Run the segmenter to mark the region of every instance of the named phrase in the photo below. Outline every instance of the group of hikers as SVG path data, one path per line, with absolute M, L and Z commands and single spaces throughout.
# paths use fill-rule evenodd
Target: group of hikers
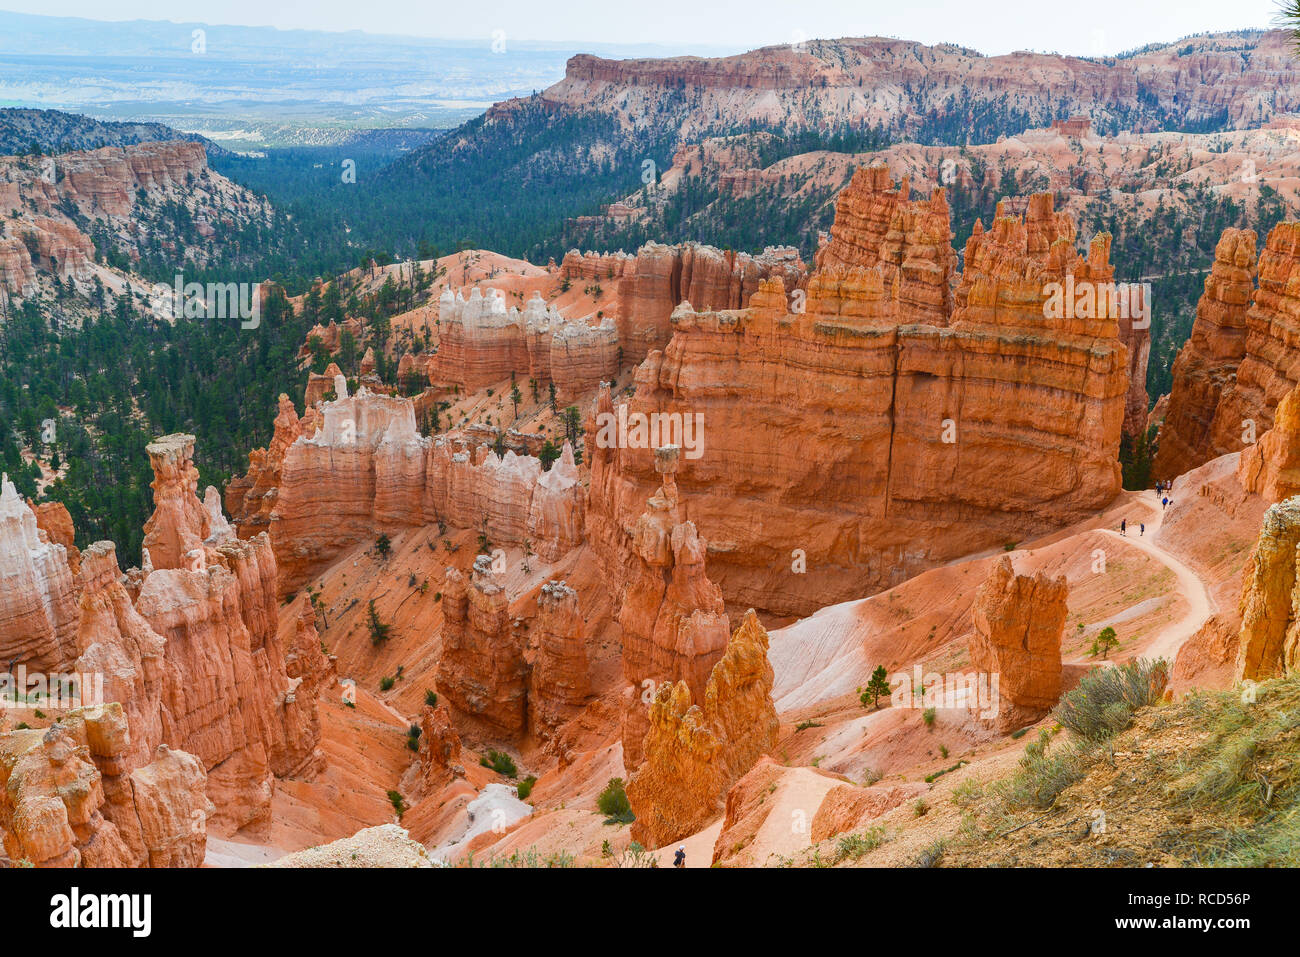
M 1161 499 L 1162 509 L 1166 508 L 1173 501 L 1168 497 L 1172 486 L 1172 480 L 1165 480 L 1156 483 L 1155 488 L 1156 496 Z
M 1156 482 L 1154 489 L 1156 495 L 1160 500 L 1162 505 L 1162 509 L 1166 509 L 1173 502 L 1168 496 L 1172 486 L 1172 480 L 1164 480 Z M 1119 526 L 1120 534 L 1126 537 L 1128 525 L 1126 519 L 1122 519 Z M 1145 523 L 1139 523 L 1139 535 L 1142 536 L 1145 532 Z

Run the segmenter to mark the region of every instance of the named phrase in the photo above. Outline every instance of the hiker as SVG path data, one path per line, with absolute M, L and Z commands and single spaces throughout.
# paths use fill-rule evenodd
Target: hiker
M 1168 502 L 1169 502 L 1168 498 L 1163 498 L 1162 501 L 1162 509 L 1167 508 Z
M 1120 525 L 1121 536 L 1126 536 L 1126 519 L 1122 519 Z
M 674 859 L 674 867 L 683 869 L 685 860 L 685 846 L 681 845 L 676 852 Z
M 1144 534 L 1145 529 L 1145 525 L 1144 523 L 1140 523 L 1140 537 L 1145 535 Z

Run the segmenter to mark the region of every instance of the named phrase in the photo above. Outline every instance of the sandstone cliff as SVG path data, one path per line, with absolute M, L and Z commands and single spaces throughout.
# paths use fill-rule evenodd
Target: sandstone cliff
M 561 581 L 553 581 L 543 585 L 537 600 L 536 647 L 529 676 L 528 700 L 531 726 L 541 736 L 549 736 L 563 723 L 577 715 L 586 703 L 590 693 L 589 666 L 578 593 Z
M 439 301 L 439 350 L 425 366 L 425 376 L 435 385 L 456 386 L 470 393 L 512 377 L 536 379 L 542 386 L 555 383 L 560 401 L 569 401 L 594 389 L 598 382 L 613 378 L 618 368 L 619 332 L 612 318 L 568 319 L 554 306 L 546 303 L 536 291 L 521 309 L 509 307 L 500 291 L 488 287 L 486 294 L 475 285 L 468 298 L 445 287 Z
M 5 475 L 0 481 L 0 658 L 8 671 L 21 662 L 31 671 L 64 672 L 76 657 L 77 599 L 67 547 L 52 541 L 39 527 L 37 515 L 20 497 Z
M 1289 34 L 1282 29 L 1263 33 L 1209 35 L 1153 47 L 1124 59 L 1091 59 L 1020 51 L 992 57 L 948 44 L 930 47 L 908 40 L 868 37 L 777 44 L 734 56 L 612 60 L 584 54 L 569 59 L 564 79 L 539 94 L 542 101 L 551 110 L 602 111 L 626 128 L 636 125 L 673 132 L 685 141 L 748 122 L 809 126 L 882 126 L 905 135 L 917 132 L 921 118 L 951 110 L 954 99 L 969 104 L 976 117 L 997 116 L 1009 101 L 1026 116 L 1026 125 L 1044 126 L 1064 115 L 1086 114 L 1097 124 L 1108 121 L 1125 130 L 1167 126 L 1172 115 L 1183 128 L 1199 123 L 1241 128 L 1300 108 L 1300 74 L 1289 54 Z M 499 121 L 521 107 L 522 99 L 496 105 L 488 115 Z M 682 88 L 694 94 L 683 99 Z
M 1271 504 L 1300 494 L 1300 385 L 1285 395 L 1275 410 L 1272 428 L 1261 436 L 1258 442 L 1242 451 L 1238 465 L 1238 479 L 1244 490 L 1260 495 Z
M 122 576 L 112 543 L 95 543 L 80 556 L 79 579 L 74 582 L 64 546 L 46 542 L 33 513 L 6 482 L 0 498 L 0 555 L 14 587 L 3 592 L 17 613 L 2 633 L 31 671 L 37 664 L 99 678 L 106 707 L 87 709 L 84 731 L 65 713 L 40 750 L 29 740 L 14 757 L 37 762 L 27 783 L 65 774 L 93 783 L 87 805 L 66 809 L 75 841 L 57 828 L 37 827 L 55 843 L 44 848 L 42 860 L 160 866 L 196 866 L 202 862 L 205 830 L 210 823 L 227 832 L 268 823 L 274 775 L 310 775 L 321 765 L 316 697 L 326 666 L 312 622 L 301 622 L 289 647 L 279 645 L 275 558 L 267 535 L 240 542 L 223 515 L 214 489 L 199 501 L 192 435 L 167 435 L 150 444 L 155 509 L 146 526 L 144 568 Z M 32 784 L 32 800 L 50 808 L 41 784 Z M 96 839 L 113 848 L 94 850 Z
M 1225 453 L 1243 449 L 1272 427 L 1277 403 L 1300 382 L 1300 351 L 1293 348 L 1300 332 L 1300 223 L 1279 223 L 1270 233 L 1258 261 L 1258 288 L 1251 289 L 1255 235 L 1251 231 L 1226 230 L 1216 252 L 1216 262 L 1198 309 L 1197 325 L 1175 364 L 1169 412 L 1160 433 L 1154 468 L 1157 477 L 1171 477 Z
M 625 584 L 619 596 L 623 675 L 629 686 L 624 693 L 623 742 L 624 766 L 630 771 L 636 769 L 642 761 L 642 745 L 648 726 L 647 705 L 660 685 L 684 682 L 693 700 L 701 700 L 708 677 L 727 646 L 729 626 L 720 589 L 705 575 L 705 546 L 692 522 L 683 521 L 675 478 L 680 450 L 670 446 L 655 451 L 655 467 L 664 484 L 648 500 L 631 533 L 631 555 L 625 569 Z
M 791 313 L 782 281 L 765 280 L 743 312 L 700 312 L 683 306 L 673 315 L 674 339 L 638 368 L 636 395 L 621 408 L 602 395 L 593 413 L 698 416 L 702 442 L 683 458 L 677 481 L 691 504 L 691 519 L 710 542 L 710 569 L 731 602 L 794 615 L 889 586 L 945 561 L 1079 520 L 1112 500 L 1120 486 L 1117 452 L 1127 402 L 1129 358 L 1108 301 L 1096 311 L 1051 313 L 1052 286 L 1083 288 L 1110 282 L 1109 237 L 1096 236 L 1085 259 L 1074 251 L 1075 227 L 1046 194 L 1032 197 L 1023 221 L 1003 210 L 991 229 L 973 233 L 946 317 L 945 262 L 928 239 L 944 233 L 942 195 L 916 202 L 885 190 L 879 173 L 866 172 L 840 197 L 840 217 L 863 226 L 843 229 L 808 282 L 806 312 Z M 628 567 L 636 516 L 655 483 L 651 448 L 600 449 L 593 417 L 586 437 L 591 476 L 588 535 L 612 568 Z M 877 206 L 913 226 L 896 234 L 878 224 Z M 912 312 L 928 310 L 936 322 L 915 322 Z
M 788 247 L 769 247 L 760 254 L 737 253 L 695 243 L 670 246 L 652 242 L 641 247 L 632 262 L 621 271 L 618 338 L 628 360 L 640 361 L 649 351 L 666 346 L 673 332 L 671 317 L 675 308 L 685 300 L 702 309 L 738 309 L 746 307 L 761 280 L 779 275 L 791 292 L 804 281 L 806 269 L 796 250 Z M 579 274 L 577 267 L 585 261 L 575 250 L 566 255 L 561 274 Z
M 194 756 L 160 745 L 150 762 L 136 767 L 128 754 L 127 722 L 119 704 L 69 712 L 47 729 L 25 729 L 0 734 L 0 839 L 9 858 L 41 867 L 198 867 L 202 862 L 206 845 L 205 819 L 207 807 L 204 768 Z
M 1226 229 L 1216 247 L 1215 259 L 1200 299 L 1190 339 L 1179 352 L 1172 369 L 1173 383 L 1153 462 L 1153 477 L 1162 480 L 1172 478 L 1220 455 L 1241 447 L 1239 441 L 1221 449 L 1212 443 L 1215 418 L 1225 390 L 1230 388 L 1246 349 L 1246 317 L 1254 287 L 1256 263 L 1256 234 L 1251 230 Z
M 374 394 L 364 387 L 351 396 L 341 374 L 334 382 L 338 397 L 313 411 L 313 432 L 300 431 L 290 404 L 282 403 L 275 437 L 268 449 L 250 453 L 250 471 L 226 491 L 241 537 L 249 537 L 265 526 L 275 549 L 282 596 L 294 591 L 348 547 L 374 540 L 379 533 L 444 521 L 457 526 L 484 529 L 492 542 L 520 545 L 526 538 L 545 561 L 560 558 L 584 539 L 585 492 L 578 480 L 572 449 L 566 449 L 549 472 L 544 472 L 538 459 L 508 451 L 502 458 L 480 446 L 473 454 L 463 441 L 422 437 L 416 428 L 414 406 L 410 399 Z
M 208 263 L 224 232 L 254 223 L 267 224 L 270 204 L 209 170 L 204 148 L 200 143 L 176 140 L 62 153 L 51 157 L 0 157 L 0 303 L 36 294 L 41 277 L 53 275 L 88 293 L 97 251 L 84 225 L 95 221 L 108 232 L 118 250 L 134 260 L 146 251 L 146 237 L 179 262 Z M 141 222 L 167 203 L 184 208 L 195 228 L 187 233 L 173 227 L 174 217 L 161 217 L 147 228 Z

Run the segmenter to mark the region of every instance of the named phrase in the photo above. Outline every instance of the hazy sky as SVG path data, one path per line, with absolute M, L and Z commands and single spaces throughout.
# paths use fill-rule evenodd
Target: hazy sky
M 1272 25 L 1280 0 L 1091 0 L 1069 3 L 1035 0 L 694 0 L 454 0 L 223 0 L 219 3 L 190 0 L 0 0 L 0 8 L 19 12 L 119 20 L 142 19 L 407 34 L 433 37 L 488 38 L 498 29 L 515 41 L 591 41 L 728 46 L 744 49 L 805 38 L 874 35 L 896 36 L 928 43 L 956 42 L 991 55 L 1026 49 L 1084 55 L 1110 54 L 1193 33 Z

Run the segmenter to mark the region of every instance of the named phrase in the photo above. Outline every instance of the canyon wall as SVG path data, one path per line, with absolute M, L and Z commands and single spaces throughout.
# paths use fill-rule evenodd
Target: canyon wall
M 978 224 L 966 247 L 965 272 L 957 278 L 935 240 L 946 233 L 943 196 L 911 202 L 878 171 L 865 170 L 840 197 L 836 220 L 844 220 L 808 281 L 806 311 L 792 314 L 780 279 L 763 281 L 746 310 L 713 312 L 682 307 L 673 314 L 674 338 L 638 368 L 635 396 L 617 406 L 602 392 L 587 430 L 586 455 L 592 466 L 587 535 L 625 582 L 635 573 L 633 529 L 657 481 L 651 447 L 602 448 L 595 418 L 604 412 L 630 417 L 669 413 L 699 422 L 695 450 L 685 450 L 676 479 L 690 519 L 708 541 L 710 574 L 734 604 L 794 615 L 885 588 L 943 562 L 1080 520 L 1110 502 L 1120 488 L 1118 445 L 1127 402 L 1129 357 L 1113 315 L 1055 315 L 1049 307 L 1052 283 L 1098 284 L 1110 281 L 1109 236 L 1096 236 L 1085 259 L 1074 251 L 1074 222 L 1053 209 L 1050 193 L 1031 197 L 1023 221 L 1002 208 L 989 231 Z
M 1255 273 L 1255 233 L 1247 230 L 1226 230 L 1216 250 L 1216 260 L 1198 309 L 1193 335 L 1180 352 L 1173 369 L 1173 387 L 1153 466 L 1155 478 L 1171 478 L 1228 452 L 1240 451 L 1273 427 L 1275 406 L 1300 380 L 1300 223 L 1280 223 L 1270 232 L 1258 261 L 1258 287 L 1251 288 Z
M 618 314 L 618 338 L 627 360 L 640 361 L 651 350 L 663 348 L 672 336 L 671 314 L 685 300 L 698 309 L 739 309 L 745 307 L 763 279 L 780 276 L 791 293 L 804 281 L 806 269 L 796 250 L 789 247 L 768 247 L 758 255 L 721 250 L 694 242 L 672 246 L 651 242 L 638 249 L 636 256 L 620 275 L 620 304 Z M 562 275 L 583 260 L 575 250 L 564 257 Z
M 435 385 L 477 391 L 515 376 L 519 380 L 536 379 L 543 388 L 554 382 L 560 402 L 573 402 L 617 375 L 620 361 L 640 361 L 649 350 L 665 346 L 672 334 L 670 314 L 685 299 L 702 308 L 742 308 L 763 279 L 778 274 L 792 291 L 804 279 L 805 267 L 794 248 L 769 248 L 757 255 L 720 250 L 693 242 L 671 246 L 650 242 L 631 256 L 623 252 L 598 254 L 570 251 L 556 270 L 563 289 L 574 283 L 618 291 L 612 314 L 569 320 L 535 290 L 522 309 L 508 305 L 500 290 L 473 288 L 467 297 L 446 287 L 439 300 L 439 345 L 437 353 L 410 358 L 407 370 L 419 370 Z M 320 327 L 314 331 L 326 344 L 338 335 Z
M 543 388 L 554 381 L 560 401 L 569 401 L 594 389 L 599 382 L 613 378 L 617 371 L 619 338 L 613 318 L 606 318 L 593 325 L 586 320 L 568 320 L 553 306 L 548 306 L 536 291 L 521 309 L 506 306 L 505 298 L 495 289 L 488 288 L 485 293 L 476 286 L 467 298 L 446 288 L 439 299 L 439 347 L 437 353 L 423 359 L 424 374 L 433 385 L 456 386 L 467 392 L 480 390 L 515 375 L 521 380 L 536 379 Z M 420 366 L 419 356 L 410 365 Z
M 109 231 L 120 250 L 133 260 L 142 253 L 146 234 L 179 261 L 207 262 L 221 230 L 268 219 L 270 204 L 209 170 L 204 147 L 199 143 L 179 140 L 143 143 L 41 157 L 0 157 L 0 302 L 10 295 L 24 299 L 36 292 L 38 273 L 50 274 L 62 280 L 87 280 L 92 276 L 97 250 L 80 223 L 98 221 Z M 196 239 L 167 230 L 145 229 L 139 220 L 142 208 L 171 202 L 184 206 L 194 222 Z
M 556 560 L 584 539 L 585 493 L 578 479 L 572 448 L 566 447 L 548 473 L 536 458 L 508 451 L 501 457 L 482 446 L 471 452 L 462 441 L 420 436 L 411 399 L 374 394 L 363 388 L 351 397 L 341 375 L 334 382 L 338 398 L 312 411 L 312 433 L 303 430 L 282 399 L 275 437 L 268 449 L 250 454 L 250 471 L 227 488 L 227 499 L 241 538 L 265 527 L 275 548 L 282 594 L 291 593 L 345 550 L 359 543 L 373 541 L 380 532 L 420 526 L 441 520 L 462 527 L 485 528 L 491 541 L 506 544 L 529 542 L 543 560 Z
M 550 110 L 599 111 L 627 127 L 642 126 L 676 133 L 681 140 L 693 140 L 750 122 L 806 126 L 884 127 L 905 134 L 920 132 L 925 118 L 949 110 L 953 99 L 970 102 L 977 115 L 995 118 L 1010 102 L 1023 115 L 1022 126 L 1045 126 L 1065 115 L 1088 115 L 1094 124 L 1113 123 L 1120 129 L 1154 129 L 1198 124 L 1242 128 L 1300 109 L 1300 73 L 1291 55 L 1287 30 L 1201 36 L 1147 49 L 1129 58 L 1104 60 L 1019 51 L 992 57 L 949 44 L 929 46 L 906 40 L 866 37 L 779 44 L 733 56 L 614 60 L 583 54 L 569 59 L 564 78 L 539 95 Z M 525 100 L 511 100 L 494 106 L 488 115 L 498 120 L 521 108 Z

